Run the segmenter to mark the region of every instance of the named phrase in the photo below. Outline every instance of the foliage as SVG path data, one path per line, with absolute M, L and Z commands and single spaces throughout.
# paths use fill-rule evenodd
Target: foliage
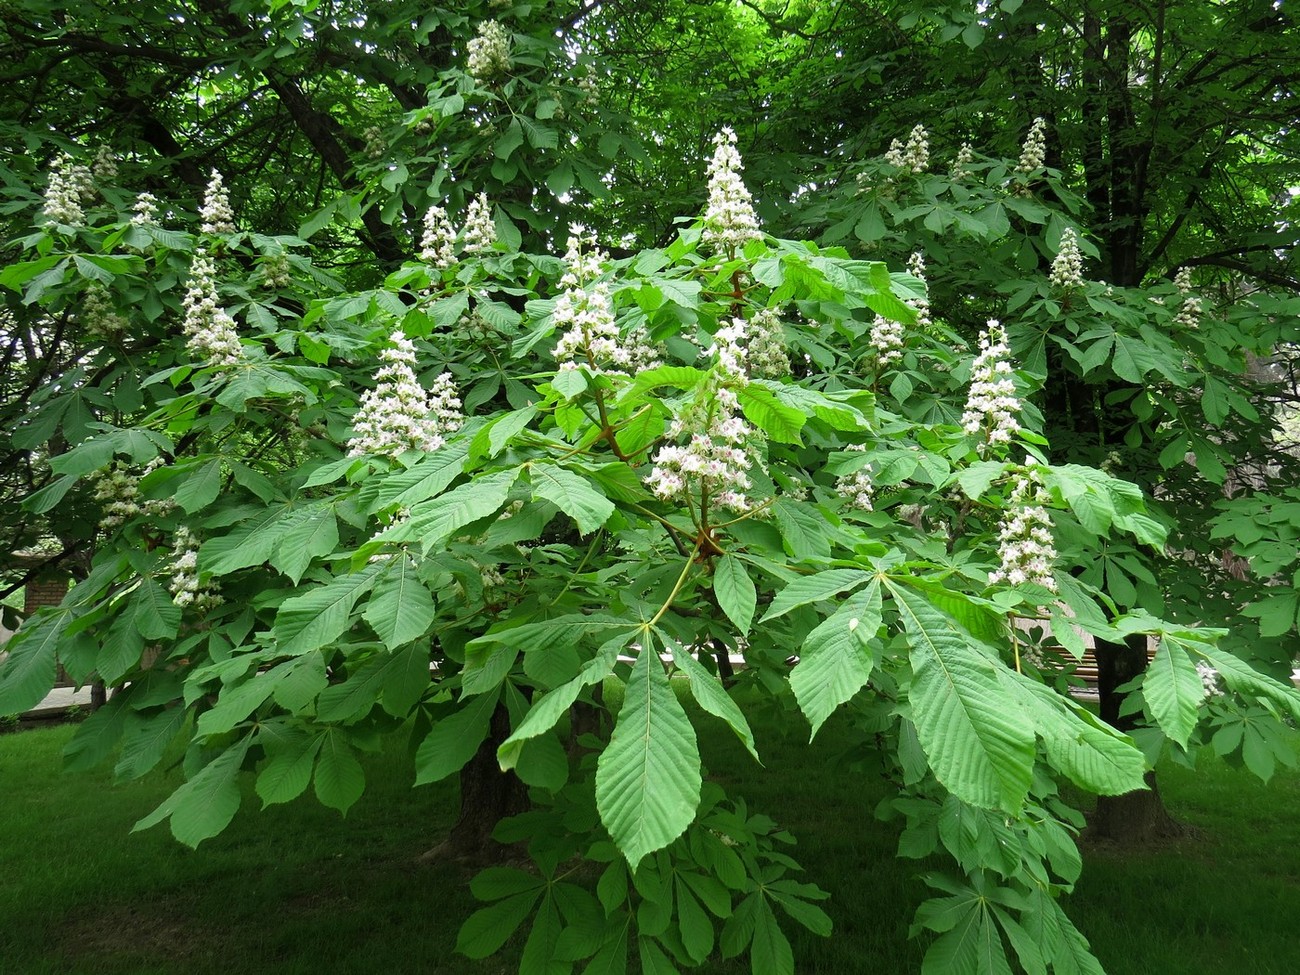
M 1293 337 L 1275 318 L 1287 298 L 1264 294 L 1210 314 L 1185 282 L 1084 281 L 1069 241 L 1093 252 L 1068 173 L 1039 159 L 969 151 L 956 171 L 933 171 L 923 126 L 885 154 L 844 163 L 817 190 L 796 181 L 786 194 L 816 241 L 755 232 L 731 132 L 716 136 L 707 214 L 657 224 L 611 160 L 650 152 L 604 122 L 637 117 L 659 92 L 617 114 L 579 82 L 588 54 L 556 37 L 550 12 L 519 7 L 505 32 L 463 15 L 389 5 L 231 4 L 188 23 L 144 5 L 92 38 L 53 5 L 28 4 L 10 31 L 81 60 L 135 53 L 133 85 L 199 93 L 209 138 L 242 173 L 230 225 L 220 180 L 208 174 L 173 196 L 145 161 L 113 165 L 77 143 L 49 175 L 7 169 L 15 233 L 0 285 L 26 343 L 9 438 L 35 480 L 21 516 L 57 519 L 66 552 L 94 552 L 64 604 L 25 623 L 0 674 L 0 714 L 24 711 L 49 691 L 56 667 L 121 688 L 68 745 L 69 766 L 90 767 L 116 753 L 119 779 L 143 777 L 182 739 L 186 781 L 136 828 L 163 823 L 189 846 L 220 833 L 236 815 L 246 771 L 265 806 L 307 793 L 345 815 L 367 788 L 362 755 L 409 726 L 418 785 L 460 774 L 483 747 L 529 788 L 530 811 L 500 824 L 498 839 L 526 844 L 531 868 L 489 867 L 471 887 L 484 906 L 460 930 L 459 950 L 482 958 L 525 929 L 521 970 L 623 970 L 633 952 L 645 971 L 670 971 L 747 953 L 756 972 L 792 970 L 789 922 L 828 935 L 822 890 L 799 879 L 781 829 L 707 776 L 696 725 L 675 684 L 762 760 L 723 674 L 728 653 L 744 655 L 742 682 L 813 732 L 847 706 L 857 734 L 884 747 L 905 856 L 950 855 L 914 925 L 933 934 L 926 970 L 1097 970 L 1058 900 L 1078 879 L 1077 815 L 1060 786 L 1111 796 L 1136 789 L 1165 744 L 1182 754 L 1203 737 L 1265 779 L 1291 755 L 1280 726 L 1300 716 L 1300 694 L 1249 663 L 1267 655 L 1198 622 L 1205 607 L 1179 596 L 1209 576 L 1213 538 L 1177 505 L 1223 483 L 1271 418 L 1255 406 L 1246 364 Z M 1143 720 L 1132 738 L 1103 723 L 1066 695 L 1080 629 L 1110 640 L 1151 633 L 1161 649 L 1126 701 Z M 770 17 L 738 15 L 747 45 L 761 46 Z M 259 130 L 292 125 L 249 172 Z M 1281 590 L 1256 603 L 1272 637 L 1291 631 L 1274 620 Z M 1291 564 L 1241 538 L 1263 575 Z M 312 145 L 317 190 L 301 178 L 298 137 Z M 594 218 L 556 257 L 566 218 Z M 308 98 L 301 73 L 339 59 Z M 1232 693 L 1207 704 L 1205 668 Z M 1040 629 L 1038 646 L 1023 647 L 1016 622 Z M 776 213 L 769 179 L 756 207 Z M 1281 537 L 1290 509 L 1269 507 Z M 1231 534 L 1235 498 L 1215 530 Z M 973 331 L 991 314 L 978 359 Z

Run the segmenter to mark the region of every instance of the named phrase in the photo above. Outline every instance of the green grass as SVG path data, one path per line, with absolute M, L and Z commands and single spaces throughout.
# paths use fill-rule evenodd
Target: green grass
M 346 819 L 310 800 L 260 811 L 252 791 L 228 831 L 190 852 L 161 829 L 130 835 L 130 826 L 175 787 L 176 775 L 114 786 L 109 771 L 70 776 L 58 772 L 60 750 L 74 729 L 66 725 L 0 737 L 0 973 L 252 974 L 257 973 L 493 973 L 510 971 L 508 961 L 471 962 L 452 953 L 458 926 L 471 909 L 463 870 L 449 865 L 420 865 L 414 859 L 438 840 L 455 816 L 455 793 L 449 787 L 413 789 L 403 742 L 369 761 L 367 792 Z M 1199 773 L 1161 769 L 1166 801 L 1176 817 L 1198 828 L 1199 836 L 1143 853 L 1086 848 L 1084 877 L 1067 907 L 1112 975 L 1200 973 L 1288 973 L 1300 971 L 1300 940 L 1293 936 L 1300 909 L 1300 776 L 1289 772 L 1266 787 L 1243 774 L 1208 763 Z M 845 773 L 838 759 L 846 743 L 834 720 L 810 748 L 801 735 L 782 737 L 774 723 L 754 720 L 766 768 L 755 767 L 719 722 L 700 721 L 702 750 L 713 777 L 793 830 L 801 842 L 792 852 L 808 869 L 808 877 L 830 891 L 836 935 L 827 941 L 792 930 L 800 971 L 832 974 L 917 972 L 923 946 L 904 940 L 913 912 L 927 892 L 914 875 L 917 864 L 895 860 L 895 831 L 872 814 L 885 788 L 869 776 Z M 744 964 L 709 969 L 721 973 L 748 971 Z

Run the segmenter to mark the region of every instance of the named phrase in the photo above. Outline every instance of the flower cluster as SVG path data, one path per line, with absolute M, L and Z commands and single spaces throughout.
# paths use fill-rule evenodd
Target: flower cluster
M 488 254 L 492 252 L 497 239 L 492 210 L 485 193 L 479 193 L 468 205 L 463 237 L 464 249 L 467 254 L 474 255 Z
M 214 261 L 201 249 L 196 252 L 192 263 L 188 287 L 182 303 L 185 312 L 183 331 L 187 338 L 186 348 L 193 355 L 211 365 L 233 365 L 240 361 L 243 355 L 233 319 L 219 304 L 216 288 L 216 271 Z
M 127 320 L 115 310 L 107 288 L 99 282 L 92 282 L 86 289 L 83 295 L 80 319 L 87 334 L 91 336 L 113 339 L 121 336 L 127 328 Z
M 973 160 L 973 150 L 969 142 L 963 142 L 951 166 L 949 173 L 950 180 L 954 182 L 964 180 L 971 175 L 968 166 Z
M 372 159 L 382 159 L 387 152 L 388 148 L 383 128 L 379 126 L 369 126 L 363 131 L 364 149 L 366 156 Z
M 137 195 L 132 211 L 130 222 L 133 226 L 146 227 L 158 226 L 158 201 L 151 193 L 143 192 Z
M 1036 465 L 1029 464 L 1014 481 L 1007 508 L 999 524 L 999 566 L 989 577 L 990 586 L 1002 582 L 1012 585 L 1035 584 L 1054 592 L 1058 589 L 1052 571 L 1057 554 L 1054 547 L 1050 520 L 1045 507 L 1049 500 Z
M 715 150 L 708 167 L 708 200 L 703 220 L 702 240 L 707 244 L 731 252 L 742 249 L 749 241 L 762 239 L 751 197 L 740 175 L 743 168 L 741 158 L 736 148 L 736 134 L 730 127 L 724 127 L 713 139 Z
M 349 456 L 380 455 L 395 457 L 408 450 L 435 451 L 445 443 L 445 436 L 458 430 L 463 422 L 461 404 L 449 373 L 442 373 L 427 393 L 415 377 L 416 352 L 414 345 L 399 329 L 390 336 L 391 346 L 380 352 L 379 357 L 383 363 L 377 374 L 378 382 L 375 388 L 365 393 L 353 422 L 354 434 L 348 443 Z
M 292 275 L 290 263 L 287 255 L 281 254 L 271 254 L 263 257 L 260 263 L 264 283 L 267 288 L 281 289 L 289 287 L 292 282 Z
M 719 365 L 731 380 L 742 384 L 750 378 L 781 378 L 790 375 L 791 365 L 785 347 L 783 327 L 777 310 L 765 308 L 757 311 L 747 320 L 739 317 L 720 324 L 713 337 L 714 343 L 708 354 L 716 356 Z
M 577 78 L 576 83 L 577 87 L 582 94 L 582 104 L 588 107 L 594 107 L 600 105 L 600 92 L 598 84 L 598 76 L 595 67 L 589 64 L 582 75 Z
M 835 487 L 836 492 L 845 499 L 849 508 L 864 511 L 873 511 L 874 489 L 871 467 L 868 465 L 851 474 L 840 476 L 837 480 Z M 865 451 L 865 444 L 850 444 L 845 449 L 849 451 Z
M 118 174 L 118 160 L 116 156 L 108 146 L 100 146 L 97 151 L 92 166 L 92 174 L 94 179 L 102 183 L 110 182 L 116 179 Z
M 1197 661 L 1195 665 L 1198 675 L 1201 680 L 1205 699 L 1223 696 L 1226 693 L 1219 672 L 1212 665 L 1205 661 Z
M 1017 417 L 1021 404 L 1017 394 L 1005 331 L 998 321 L 991 319 L 979 339 L 980 352 L 973 365 L 971 385 L 961 422 L 964 431 L 970 435 L 986 434 L 988 445 L 1009 443 L 1014 435 L 1021 429 Z
M 1052 263 L 1050 277 L 1051 285 L 1064 289 L 1081 286 L 1084 282 L 1082 255 L 1079 248 L 1077 235 L 1073 228 L 1067 227 L 1062 233 L 1058 252 Z
M 1199 325 L 1202 309 L 1201 297 L 1192 294 L 1191 268 L 1183 267 L 1176 275 L 1174 281 L 1175 286 L 1180 293 L 1184 295 L 1184 300 L 1174 319 L 1174 324 L 1189 329 L 1196 329 Z
M 139 484 L 141 479 L 161 464 L 160 460 L 148 464 L 140 475 L 132 474 L 130 470 L 114 462 L 93 474 L 91 478 L 94 500 L 104 504 L 98 526 L 107 533 L 117 529 L 129 519 L 138 515 L 144 515 L 156 518 L 167 514 L 174 506 L 174 501 L 169 498 L 156 500 L 139 498 Z
M 869 342 L 875 354 L 876 362 L 882 367 L 900 359 L 904 348 L 905 332 L 902 324 L 878 314 L 874 317 L 869 334 Z
M 467 72 L 478 82 L 485 85 L 490 84 L 509 73 L 511 67 L 510 50 L 510 36 L 502 25 L 493 19 L 481 23 L 478 28 L 477 36 L 468 42 Z
M 51 165 L 50 175 L 43 203 L 43 212 L 48 219 L 59 224 L 79 227 L 85 220 L 82 204 L 95 198 L 96 193 L 90 168 L 77 163 L 66 153 L 59 156 Z
M 1046 157 L 1046 121 L 1041 117 L 1037 117 L 1033 122 L 1024 142 L 1015 172 L 1022 175 L 1028 175 L 1044 165 Z
M 894 139 L 884 157 L 887 163 L 914 174 L 920 174 L 927 169 L 929 162 L 929 147 L 927 131 L 922 124 L 917 124 L 911 131 L 905 146 L 900 140 Z
M 655 455 L 651 472 L 645 479 L 648 487 L 663 501 L 676 500 L 692 506 L 697 497 L 701 507 L 713 504 L 742 514 L 752 507 L 745 493 L 753 487 L 747 473 L 752 463 L 745 445 L 754 432 L 740 416 L 737 395 L 727 387 L 712 386 L 669 426 L 673 438 L 690 437 L 686 445 L 665 445 Z
M 928 331 L 932 326 L 932 321 L 928 296 L 909 300 L 908 304 L 917 310 L 916 328 L 921 331 Z M 924 254 L 920 251 L 914 251 L 907 262 L 906 269 L 910 274 L 926 285 L 925 265 Z
M 643 327 L 639 326 L 626 336 L 622 336 L 616 323 L 608 286 L 604 282 L 594 283 L 609 256 L 595 246 L 595 238 L 575 228 L 569 239 L 565 257 L 567 270 L 561 280 L 562 291 L 556 302 L 552 319 L 557 329 L 564 329 L 552 354 L 562 368 L 575 368 L 580 362 L 597 371 L 617 373 L 632 373 L 658 365 L 658 354 Z
M 200 209 L 201 231 L 206 234 L 226 235 L 235 233 L 234 218 L 229 199 L 229 195 L 219 171 L 213 168 L 210 175 L 210 180 L 205 190 L 204 200 Z
M 198 541 L 187 527 L 182 526 L 176 530 L 170 568 L 172 576 L 169 586 L 173 602 L 180 607 L 191 607 L 199 613 L 204 613 L 220 605 L 224 601 L 211 579 L 201 581 L 198 566 Z
M 429 208 L 424 217 L 420 256 L 421 260 L 439 269 L 447 269 L 456 263 L 455 249 L 456 231 L 449 218 L 445 209 L 439 206 L 434 206 Z
M 1175 275 L 1173 282 L 1176 289 L 1183 294 L 1189 294 L 1192 290 L 1193 286 L 1190 267 L 1182 267 Z

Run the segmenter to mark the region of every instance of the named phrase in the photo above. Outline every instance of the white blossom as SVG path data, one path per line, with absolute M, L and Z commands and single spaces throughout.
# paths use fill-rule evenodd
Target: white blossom
M 1173 319 L 1175 325 L 1190 329 L 1198 329 L 1202 312 L 1202 298 L 1192 293 L 1191 268 L 1185 267 L 1179 270 L 1174 279 L 1174 285 L 1184 298 L 1179 310 Z
M 116 462 L 92 474 L 90 480 L 93 486 L 93 498 L 103 505 L 99 526 L 103 531 L 110 532 L 118 528 L 131 518 L 140 515 L 156 518 L 166 515 L 175 507 L 172 498 L 150 499 L 139 497 L 139 485 L 142 478 L 161 465 L 161 459 L 150 462 L 138 476 Z
M 754 433 L 741 416 L 736 394 L 726 387 L 713 387 L 670 424 L 670 434 L 676 438 L 686 437 L 686 443 L 663 446 L 654 456 L 652 470 L 644 481 L 660 500 L 721 507 L 742 513 L 751 509 L 746 493 L 753 487 L 747 472 L 751 469 L 751 457 L 745 446 Z
M 497 240 L 495 225 L 493 219 L 492 208 L 488 201 L 485 193 L 479 193 L 469 204 L 466 213 L 466 220 L 463 236 L 464 249 L 467 254 L 476 255 L 491 253 Z
M 838 494 L 845 499 L 849 508 L 865 511 L 873 511 L 874 489 L 871 467 L 868 465 L 851 474 L 842 475 L 837 480 L 835 488 Z M 865 444 L 850 444 L 845 449 L 851 451 L 865 451 Z
M 187 338 L 186 349 L 196 357 L 212 365 L 234 365 L 242 359 L 243 355 L 233 319 L 220 305 L 216 287 L 216 271 L 214 261 L 201 249 L 196 251 L 192 262 L 188 287 L 182 303 L 185 312 L 183 331 Z
M 1045 507 L 1050 499 L 1042 484 L 1041 475 L 1036 465 L 1027 465 L 1025 471 L 1016 477 L 1008 501 L 1008 506 L 999 523 L 999 566 L 989 577 L 990 585 L 1004 583 L 1014 586 L 1029 584 L 1039 585 L 1055 593 L 1057 588 L 1052 569 L 1057 556 L 1051 530 L 1051 522 Z
M 120 337 L 127 328 L 127 320 L 115 310 L 108 289 L 100 282 L 91 282 L 83 293 L 80 320 L 88 335 L 112 339 Z
M 556 329 L 562 331 L 553 354 L 561 368 L 575 368 L 581 364 L 600 372 L 631 373 L 658 364 L 658 356 L 643 327 L 636 328 L 626 336 L 621 335 L 615 319 L 608 284 L 594 281 L 604 272 L 602 266 L 609 256 L 596 247 L 594 236 L 582 233 L 581 228 L 575 228 L 568 240 L 566 255 L 566 271 L 561 280 L 563 290 L 557 299 L 552 318 Z
M 755 312 L 747 319 L 740 317 L 721 320 L 713 336 L 714 342 L 706 354 L 716 357 L 719 366 L 733 383 L 742 384 L 750 378 L 782 378 L 790 374 L 791 364 L 785 348 L 784 331 L 778 312 L 774 309 L 763 308 Z
M 456 262 L 455 248 L 456 230 L 450 221 L 446 210 L 439 206 L 432 206 L 426 212 L 424 219 L 424 230 L 421 242 L 420 256 L 421 260 L 439 269 L 451 268 Z
M 170 566 L 172 577 L 169 583 L 169 590 L 172 594 L 172 602 L 181 607 L 192 607 L 196 612 L 203 613 L 221 604 L 223 600 L 217 588 L 211 579 L 201 580 L 198 565 L 198 541 L 187 527 L 181 526 L 176 530 Z
M 724 127 L 713 139 L 715 150 L 708 167 L 708 200 L 703 220 L 702 240 L 707 244 L 729 252 L 742 250 L 749 241 L 763 239 L 752 203 L 752 198 L 741 177 L 743 165 L 736 147 L 736 134 L 730 127 Z
M 260 261 L 264 285 L 269 288 L 280 289 L 289 287 L 292 282 L 292 275 L 291 266 L 287 255 L 281 254 L 271 254 L 263 257 Z
M 878 365 L 882 367 L 900 359 L 904 345 L 904 326 L 900 323 L 877 314 L 874 318 L 870 329 L 869 338 Z
M 1197 661 L 1195 665 L 1198 675 L 1202 682 L 1203 692 L 1206 699 L 1223 696 L 1226 692 L 1222 683 L 1219 671 L 1206 661 Z
M 1182 267 L 1176 274 L 1173 282 L 1176 289 L 1183 294 L 1187 294 L 1191 292 L 1193 287 L 1191 276 L 1192 272 L 1190 267 Z
M 129 222 L 134 226 L 147 227 L 153 227 L 158 226 L 158 203 L 153 194 L 146 192 L 138 194 L 132 208 L 132 215 Z
M 510 38 L 505 28 L 496 20 L 486 20 L 479 25 L 476 37 L 468 42 L 467 72 L 480 84 L 488 85 L 509 74 L 511 66 L 510 51 Z
M 220 171 L 211 169 L 210 180 L 205 190 L 204 200 L 200 209 L 201 231 L 206 234 L 226 235 L 235 233 L 234 219 L 227 190 L 224 185 Z
M 384 157 L 388 149 L 384 131 L 380 126 L 372 125 L 363 130 L 364 152 L 370 159 L 380 159 Z
M 1081 286 L 1084 282 L 1082 256 L 1079 248 L 1077 235 L 1073 228 L 1067 227 L 1062 233 L 1058 252 L 1053 261 L 1050 276 L 1051 285 L 1062 289 Z
M 577 78 L 576 84 L 583 97 L 581 102 L 588 107 L 594 107 L 600 105 L 600 92 L 598 84 L 598 75 L 593 65 L 587 65 L 583 74 Z
M 969 142 L 963 142 L 950 168 L 949 177 L 951 181 L 956 182 L 966 179 L 971 175 L 968 166 L 973 160 L 973 150 Z
M 972 381 L 961 422 L 964 431 L 969 435 L 986 434 L 988 445 L 1007 444 L 1021 428 L 1016 417 L 1022 405 L 1016 390 L 1005 331 L 998 321 L 991 319 L 979 338 L 980 352 L 972 366 Z
M 885 155 L 885 162 L 914 174 L 920 174 L 927 169 L 929 161 L 929 147 L 927 130 L 920 123 L 911 130 L 905 147 L 898 139 L 893 140 L 889 149 Z
M 56 223 L 71 226 L 80 226 L 86 221 L 82 204 L 95 198 L 95 190 L 90 168 L 78 163 L 69 155 L 65 153 L 56 158 L 52 165 L 43 204 L 43 212 L 48 219 Z
M 1024 175 L 1030 174 L 1044 165 L 1046 157 L 1046 121 L 1041 117 L 1037 117 L 1033 122 L 1024 142 L 1021 154 L 1015 172 Z
M 92 166 L 92 174 L 94 179 L 101 183 L 111 182 L 117 178 L 118 172 L 118 161 L 116 156 L 108 146 L 100 146 L 97 151 Z
M 390 346 L 380 352 L 379 357 L 383 364 L 377 372 L 377 386 L 363 394 L 360 407 L 353 421 L 354 434 L 348 443 L 349 456 L 378 455 L 395 457 L 408 450 L 435 451 L 443 445 L 447 435 L 459 429 L 463 422 L 461 404 L 449 373 L 442 373 L 427 393 L 415 376 L 416 351 L 413 343 L 399 330 L 390 335 Z

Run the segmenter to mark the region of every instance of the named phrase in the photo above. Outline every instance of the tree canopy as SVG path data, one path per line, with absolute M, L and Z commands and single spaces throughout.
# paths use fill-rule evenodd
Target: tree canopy
M 409 734 L 416 785 L 460 775 L 485 827 L 526 847 L 531 867 L 487 867 L 458 948 L 485 958 L 523 927 L 522 971 L 676 971 L 747 953 L 757 974 L 793 970 L 788 924 L 829 935 L 832 918 L 783 846 L 783 830 L 708 778 L 696 735 L 725 726 L 760 760 L 741 703 L 762 698 L 814 735 L 834 714 L 879 753 L 898 794 L 878 812 L 901 831 L 900 855 L 951 857 L 914 927 L 930 941 L 926 971 L 1099 971 L 1060 902 L 1078 876 L 1080 812 L 1061 796 L 1064 783 L 1106 798 L 1140 791 L 1161 753 L 1190 760 L 1203 743 L 1266 779 L 1292 755 L 1282 727 L 1300 717 L 1300 695 L 1288 684 L 1300 611 L 1293 356 L 1300 330 L 1296 237 L 1298 29 L 1286 9 L 1267 2 L 878 3 L 746 0 L 464 5 L 266 0 L 122 4 L 12 0 L 4 5 L 5 159 L 0 538 L 45 554 L 7 586 L 61 566 L 77 580 L 63 605 L 27 619 L 0 667 L 0 716 L 32 707 L 64 669 L 118 689 L 69 745 L 71 769 L 113 760 L 122 780 L 147 775 L 179 737 L 188 781 L 148 818 L 194 846 L 236 815 L 245 773 L 266 805 L 306 793 L 346 813 L 366 788 L 357 753 Z M 1099 642 L 1103 720 L 1070 696 L 1085 631 Z M 512 782 L 525 807 L 483 800 L 483 782 Z

